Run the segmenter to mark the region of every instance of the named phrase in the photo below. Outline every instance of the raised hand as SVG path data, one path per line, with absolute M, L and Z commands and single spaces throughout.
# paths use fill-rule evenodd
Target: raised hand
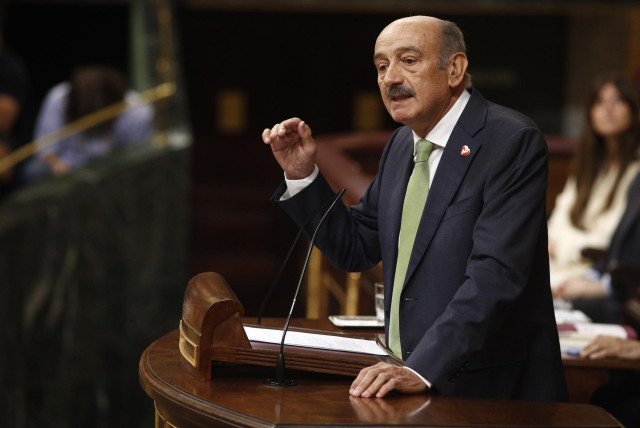
M 292 118 L 274 125 L 271 129 L 267 128 L 263 131 L 262 136 L 263 142 L 270 145 L 275 158 L 289 179 L 300 179 L 310 176 L 314 170 L 315 166 L 316 145 L 311 135 L 311 129 L 305 122 L 298 118 Z

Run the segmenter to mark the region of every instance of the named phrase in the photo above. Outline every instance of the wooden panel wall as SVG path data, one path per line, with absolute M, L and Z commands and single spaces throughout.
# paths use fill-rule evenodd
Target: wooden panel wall
M 248 10 L 220 10 L 183 6 L 179 11 L 182 56 L 194 135 L 194 186 L 193 273 L 209 270 L 218 271 L 226 277 L 250 313 L 257 311 L 262 292 L 277 270 L 279 261 L 283 259 L 297 228 L 267 199 L 282 179 L 282 173 L 259 137 L 263 129 L 291 116 L 301 116 L 311 125 L 315 135 L 374 128 L 391 129 L 397 126 L 377 101 L 379 97 L 372 57 L 375 39 L 384 26 L 401 15 L 378 13 L 288 12 Z M 467 36 L 469 56 L 476 86 L 487 98 L 520 110 L 534 118 L 548 133 L 560 130 L 564 45 L 556 42 L 564 38 L 565 18 L 561 16 L 458 15 L 449 18 L 457 21 Z M 275 300 L 283 305 L 271 307 L 274 314 L 286 313 L 285 303 L 295 283 L 295 271 L 301 264 L 299 257 L 282 287 L 286 290 Z M 545 28 L 532 37 L 531 28 Z

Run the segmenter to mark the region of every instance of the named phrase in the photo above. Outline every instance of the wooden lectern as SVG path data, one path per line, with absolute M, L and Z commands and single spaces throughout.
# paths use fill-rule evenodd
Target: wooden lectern
M 179 328 L 180 334 L 179 345 L 182 366 L 199 380 L 211 380 L 211 367 L 213 362 L 229 362 L 243 364 L 266 366 L 276 366 L 279 353 L 279 344 L 249 341 L 243 327 L 240 317 L 244 312 L 243 307 L 222 276 L 216 273 L 204 273 L 196 276 L 190 281 L 185 292 L 182 315 Z M 286 366 L 290 369 L 332 374 L 356 376 L 362 368 L 381 362 L 396 364 L 403 364 L 400 360 L 388 352 L 386 356 L 379 356 L 367 354 L 290 346 L 285 346 Z M 297 328 L 291 328 L 290 331 L 312 332 L 343 337 L 360 338 L 354 335 Z M 250 327 L 271 329 L 275 328 L 256 325 Z M 385 349 L 384 344 L 378 343 Z
M 155 428 L 227 426 L 239 427 L 330 426 L 443 426 L 460 427 L 491 426 L 497 428 L 519 426 L 558 427 L 621 427 L 620 423 L 600 408 L 586 404 L 533 402 L 447 397 L 430 394 L 403 395 L 395 393 L 381 399 L 350 397 L 349 390 L 353 377 L 362 367 L 382 361 L 401 363 L 391 357 L 288 346 L 285 350 L 287 368 L 305 371 L 296 373 L 298 385 L 291 388 L 274 388 L 263 384 L 268 366 L 275 366 L 280 345 L 248 341 L 240 316 L 244 310 L 222 277 L 214 272 L 195 276 L 187 286 L 179 330 L 170 332 L 150 345 L 141 356 L 139 367 L 140 383 L 147 394 L 155 401 Z M 293 324 L 304 327 L 322 328 L 320 321 L 327 325 L 327 320 L 296 319 Z M 322 330 L 322 334 L 334 334 L 351 337 L 372 337 L 346 335 Z M 294 327 L 292 331 L 319 331 Z M 215 362 L 240 363 L 236 364 L 219 364 Z M 279 327 L 283 320 L 275 320 Z

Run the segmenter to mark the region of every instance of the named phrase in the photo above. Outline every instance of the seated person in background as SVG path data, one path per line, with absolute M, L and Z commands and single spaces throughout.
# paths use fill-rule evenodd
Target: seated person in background
M 590 403 L 601 406 L 615 417 L 627 428 L 640 427 L 640 374 L 632 372 L 625 372 L 612 377 L 612 381 L 595 391 Z M 583 349 L 580 356 L 589 359 L 598 359 L 613 357 L 625 359 L 640 360 L 640 341 L 632 339 L 624 339 L 606 336 L 599 336 Z
M 25 166 L 23 177 L 25 181 L 30 182 L 52 175 L 61 176 L 74 169 L 82 167 L 92 160 L 108 154 L 112 149 L 138 143 L 144 141 L 151 128 L 153 117 L 153 109 L 148 105 L 135 105 L 138 101 L 137 94 L 131 90 L 127 90 L 126 80 L 119 71 L 109 67 L 82 67 L 75 70 L 70 81 L 61 83 L 52 88 L 46 96 L 36 121 L 35 138 L 43 137 L 87 115 L 124 100 L 131 106 L 135 106 L 125 111 L 115 119 L 68 137 L 50 146 L 40 147 L 37 154 Z
M 2 36 L 0 33 L 0 158 L 5 157 L 26 142 L 24 138 L 25 119 L 25 109 L 27 102 L 28 83 L 26 70 L 21 60 L 3 46 Z M 15 183 L 13 170 L 0 171 L 0 196 L 13 189 Z
M 588 104 L 586 130 L 575 154 L 571 173 L 563 190 L 557 199 L 555 208 L 548 222 L 551 284 L 555 297 L 568 299 L 605 296 L 608 292 L 599 281 L 582 281 L 592 267 L 592 263 L 582 257 L 581 251 L 586 248 L 606 249 L 627 205 L 627 196 L 630 184 L 640 169 L 639 153 L 640 141 L 640 120 L 637 95 L 628 81 L 616 75 L 611 75 L 597 81 Z
M 620 278 L 609 276 L 610 271 L 623 266 L 636 268 L 640 273 L 640 174 L 638 174 L 632 183 L 629 189 L 626 209 L 616 229 L 604 258 L 589 275 L 569 279 L 561 287 L 556 290 L 556 294 L 563 297 L 572 296 L 574 308 L 584 311 L 594 322 L 617 323 L 621 320 L 623 303 L 628 299 L 634 296 L 639 290 L 633 289 L 633 284 L 622 284 Z M 573 297 L 578 293 L 574 290 L 606 290 L 606 294 L 598 296 L 594 293 L 587 297 Z

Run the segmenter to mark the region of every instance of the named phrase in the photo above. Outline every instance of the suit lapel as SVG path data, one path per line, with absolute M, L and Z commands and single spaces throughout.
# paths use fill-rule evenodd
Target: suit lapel
M 468 168 L 481 146 L 480 139 L 472 137 L 484 126 L 487 109 L 486 101 L 478 93 L 474 91 L 448 141 L 440 161 L 430 189 L 418 230 L 405 280 L 406 285 L 426 251 L 440 223 L 445 212 L 456 193 L 465 175 Z M 467 155 L 460 154 L 464 146 L 468 147 L 469 151 Z

